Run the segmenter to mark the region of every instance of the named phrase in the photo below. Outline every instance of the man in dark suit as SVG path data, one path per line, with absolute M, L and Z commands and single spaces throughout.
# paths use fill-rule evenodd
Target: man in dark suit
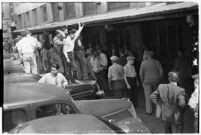
M 178 74 L 175 72 L 169 72 L 168 74 L 169 78 L 168 78 L 170 83 L 168 84 L 161 84 L 159 85 L 157 90 L 150 95 L 149 99 L 155 104 L 156 104 L 156 117 L 157 117 L 165 122 L 165 133 L 181 133 L 182 126 L 182 116 L 181 111 L 182 109 L 185 105 L 185 90 L 177 85 L 177 83 L 179 79 Z

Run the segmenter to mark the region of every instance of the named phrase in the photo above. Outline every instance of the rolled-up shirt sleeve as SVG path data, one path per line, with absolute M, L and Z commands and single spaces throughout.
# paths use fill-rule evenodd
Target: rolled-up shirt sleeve
M 68 57 L 67 52 L 68 50 L 67 49 L 67 45 L 66 43 L 63 47 L 63 54 L 64 54 L 67 59 Z
M 101 57 L 101 64 L 100 62 L 101 66 L 107 67 L 108 61 L 107 63 L 107 58 L 105 54 L 102 54 Z
M 183 91 L 179 94 L 178 99 L 178 104 L 180 107 L 184 107 L 186 103 L 185 102 L 185 91 Z
M 108 72 L 108 78 L 111 79 L 112 79 L 111 67 L 110 69 L 109 67 Z
M 46 83 L 46 75 L 42 77 L 38 82 L 39 83 Z

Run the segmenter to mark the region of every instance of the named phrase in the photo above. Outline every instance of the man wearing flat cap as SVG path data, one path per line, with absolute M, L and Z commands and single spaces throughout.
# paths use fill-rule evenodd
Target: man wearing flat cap
M 122 98 L 122 97 L 123 90 L 124 92 L 126 88 L 124 78 L 124 71 L 123 67 L 119 64 L 118 63 L 118 57 L 116 56 L 112 56 L 110 59 L 112 63 L 113 64 L 109 67 L 108 71 L 108 75 L 109 87 L 112 91 L 114 94 L 115 98 Z
M 149 98 L 156 106 L 156 117 L 157 117 L 165 122 L 165 126 L 164 124 L 165 129 L 165 133 L 182 133 L 182 114 L 181 112 L 185 105 L 185 90 L 177 85 L 177 83 L 179 80 L 179 78 L 177 72 L 169 72 L 168 74 L 169 84 L 160 84 L 155 92 L 152 93 Z

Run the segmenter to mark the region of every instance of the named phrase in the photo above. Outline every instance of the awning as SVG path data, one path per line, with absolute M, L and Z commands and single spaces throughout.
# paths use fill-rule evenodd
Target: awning
M 147 7 L 142 8 L 134 9 L 133 8 L 119 11 L 109 12 L 102 14 L 100 14 L 89 16 L 78 18 L 67 20 L 60 22 L 55 22 L 32 27 L 28 28 L 28 30 L 35 32 L 47 29 L 53 29 L 63 27 L 67 25 L 74 25 L 80 23 L 78 22 L 82 22 L 87 26 L 88 26 L 99 23 L 105 22 L 109 22 L 111 21 L 116 23 L 120 23 L 120 20 L 126 20 L 133 19 L 133 21 L 138 20 L 139 22 L 138 18 L 144 18 L 146 21 L 146 17 L 149 17 L 153 15 L 156 16 L 156 15 L 167 14 L 173 13 L 186 11 L 197 10 L 198 8 L 198 4 L 193 2 L 182 2 L 180 3 L 167 5 L 164 3 Z M 13 33 L 18 33 L 24 31 L 22 30 L 15 30 L 17 31 L 13 31 Z

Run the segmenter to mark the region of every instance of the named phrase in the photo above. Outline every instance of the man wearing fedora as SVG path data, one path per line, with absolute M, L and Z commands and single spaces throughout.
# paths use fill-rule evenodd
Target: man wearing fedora
M 177 83 L 179 80 L 178 73 L 176 72 L 169 72 L 168 74 L 169 84 L 160 84 L 155 92 L 152 93 L 149 98 L 156 106 L 156 117 L 164 121 L 165 123 L 164 128 L 165 126 L 165 133 L 182 133 L 182 112 L 181 114 L 182 108 L 186 107 L 185 106 L 185 90 L 177 85 Z

